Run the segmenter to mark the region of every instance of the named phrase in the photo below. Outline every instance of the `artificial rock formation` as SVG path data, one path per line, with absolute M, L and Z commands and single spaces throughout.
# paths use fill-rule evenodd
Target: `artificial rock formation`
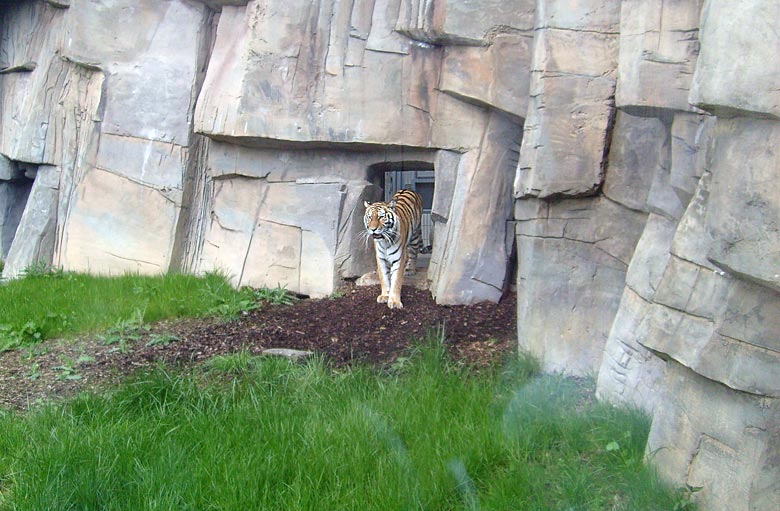
M 596 376 L 599 398 L 643 408 L 653 417 L 647 458 L 671 484 L 703 487 L 694 497 L 704 509 L 749 511 L 780 508 L 780 275 L 780 187 L 780 67 L 775 55 L 780 13 L 775 0 L 320 0 L 25 0 L 0 6 L 0 251 L 7 279 L 38 263 L 94 273 L 225 272 L 236 286 L 280 286 L 309 296 L 324 296 L 373 267 L 371 249 L 360 239 L 363 201 L 381 199 L 385 170 L 434 170 L 433 247 L 427 273 L 429 288 L 440 304 L 499 300 L 516 271 L 519 346 L 539 357 L 545 370 Z

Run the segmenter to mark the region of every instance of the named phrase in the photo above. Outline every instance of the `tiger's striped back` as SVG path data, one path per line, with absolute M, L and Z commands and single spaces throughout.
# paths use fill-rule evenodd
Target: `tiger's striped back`
M 421 226 L 423 198 L 415 191 L 403 189 L 395 193 L 389 202 L 365 203 L 366 209 L 364 217 L 364 224 L 369 235 L 373 237 L 375 246 L 378 272 L 382 286 L 382 292 L 376 301 L 383 302 L 387 301 L 390 308 L 402 307 L 400 296 L 404 270 L 415 271 L 417 255 L 422 247 Z
M 414 250 L 415 258 L 422 246 L 421 229 L 422 210 L 423 206 L 422 197 L 416 192 L 411 190 L 403 189 L 395 193 L 391 199 L 390 204 L 394 206 L 395 213 L 401 220 L 399 227 L 401 238 L 405 238 L 407 246 L 410 250 Z

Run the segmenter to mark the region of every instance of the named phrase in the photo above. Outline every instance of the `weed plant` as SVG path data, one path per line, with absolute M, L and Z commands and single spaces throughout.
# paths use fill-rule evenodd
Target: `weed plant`
M 221 357 L 191 374 L 172 374 L 162 370 L 102 395 L 83 395 L 64 404 L 41 407 L 25 413 L 0 413 L 0 510 L 250 510 L 547 510 L 672 510 L 680 497 L 664 488 L 641 461 L 649 427 L 645 415 L 593 402 L 580 384 L 557 377 L 537 375 L 534 361 L 523 358 L 503 368 L 478 373 L 448 361 L 440 342 L 427 342 L 401 366 L 383 371 L 362 368 L 332 371 L 320 358 L 301 364 L 276 359 L 259 359 L 245 353 Z
M 215 315 L 228 319 L 259 307 L 261 302 L 288 303 L 293 297 L 282 288 L 268 290 L 234 289 L 223 274 L 211 273 L 201 277 L 174 273 L 158 276 L 145 276 L 130 274 L 114 277 L 105 277 L 65 272 L 43 267 L 31 267 L 23 278 L 10 281 L 0 286 L 0 351 L 31 345 L 48 338 L 101 330 L 106 330 L 107 343 L 118 342 L 127 335 L 132 336 L 147 323 L 167 318 Z

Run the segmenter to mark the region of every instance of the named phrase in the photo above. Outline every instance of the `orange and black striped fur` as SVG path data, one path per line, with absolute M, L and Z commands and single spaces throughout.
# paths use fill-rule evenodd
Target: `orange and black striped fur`
M 387 303 L 389 308 L 402 308 L 401 295 L 404 273 L 404 269 L 414 273 L 418 253 L 422 244 L 421 233 L 422 199 L 418 193 L 410 190 L 400 190 L 394 194 L 389 202 L 364 203 L 365 208 L 364 223 L 367 235 L 373 237 L 375 249 L 378 274 L 381 286 L 381 293 L 376 300 L 380 303 Z

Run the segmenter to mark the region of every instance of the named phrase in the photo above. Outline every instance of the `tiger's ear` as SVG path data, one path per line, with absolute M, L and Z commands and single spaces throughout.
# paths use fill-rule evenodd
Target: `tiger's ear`
M 391 209 L 395 209 L 396 205 L 397 205 L 397 201 L 396 199 L 392 199 L 388 204 Z
M 364 200 L 364 204 L 363 202 L 365 208 L 366 208 L 370 207 L 370 203 Z

